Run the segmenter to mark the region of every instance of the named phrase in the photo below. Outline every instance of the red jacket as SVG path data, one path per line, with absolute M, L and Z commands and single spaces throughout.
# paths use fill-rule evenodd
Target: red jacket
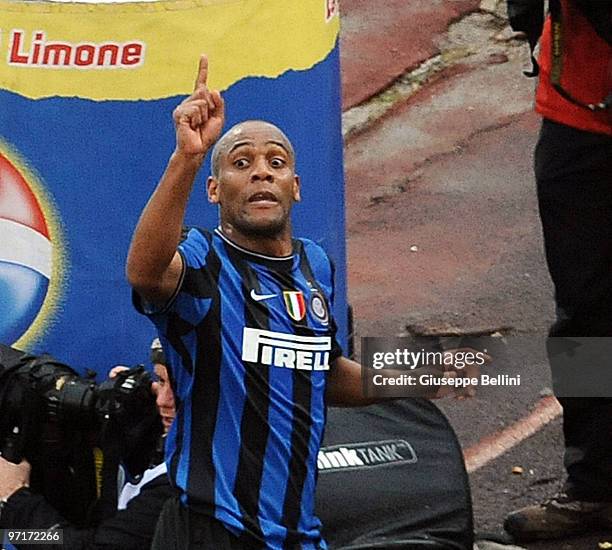
M 612 46 L 598 36 L 586 18 L 567 0 L 562 0 L 563 65 L 561 80 L 562 87 L 573 97 L 584 103 L 598 103 L 604 100 L 612 90 Z M 552 61 L 551 48 L 551 22 L 549 17 L 545 24 L 540 44 L 540 77 L 536 95 L 536 111 L 548 119 L 582 130 L 612 135 L 612 113 L 610 109 L 602 112 L 592 112 L 585 108 L 576 105 L 565 99 L 555 90 L 550 82 L 550 74 Z

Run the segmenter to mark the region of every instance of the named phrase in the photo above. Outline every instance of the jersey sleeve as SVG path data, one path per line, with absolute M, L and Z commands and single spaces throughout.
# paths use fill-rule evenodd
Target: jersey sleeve
M 335 280 L 335 267 L 332 260 L 328 257 L 331 272 L 330 276 L 331 284 L 331 288 L 329 300 L 330 313 L 330 327 L 332 339 L 332 348 L 330 354 L 330 362 L 332 365 L 334 361 L 343 355 L 343 350 L 337 339 L 337 323 L 333 314 L 334 302 Z
M 304 239 L 302 241 L 310 266 L 312 270 L 312 274 L 320 291 L 324 294 L 330 314 L 330 319 L 329 323 L 332 346 L 330 353 L 330 363 L 334 362 L 338 358 L 343 355 L 343 350 L 337 339 L 337 324 L 333 313 L 334 309 L 335 289 L 335 267 L 333 262 L 322 247 L 311 241 Z
M 332 345 L 330 353 L 330 364 L 333 364 L 337 359 L 343 355 L 343 351 L 342 348 L 337 340 L 336 334 L 337 332 L 337 326 L 334 318 L 331 319 L 332 331 Z
M 166 303 L 161 305 L 152 304 L 142 299 L 136 291 L 132 291 L 132 299 L 134 306 L 138 312 L 150 317 L 155 321 L 155 318 L 171 312 L 176 309 L 179 295 L 186 288 L 192 288 L 198 282 L 201 287 L 202 276 L 198 277 L 199 281 L 194 281 L 196 273 L 201 275 L 206 267 L 206 261 L 210 247 L 210 240 L 208 232 L 195 228 L 185 228 L 183 232 L 183 237 L 177 249 L 182 261 L 182 269 L 176 289 Z
M 211 238 L 208 232 L 195 228 L 185 229 L 184 236 L 178 247 L 178 252 L 182 256 L 185 268 L 199 269 L 205 266 L 211 243 Z

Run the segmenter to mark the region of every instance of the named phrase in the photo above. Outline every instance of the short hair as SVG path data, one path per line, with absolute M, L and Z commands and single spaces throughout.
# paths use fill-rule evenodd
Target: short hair
M 219 171 L 220 157 L 223 152 L 230 135 L 237 129 L 245 124 L 254 123 L 261 123 L 269 126 L 275 129 L 281 136 L 286 143 L 290 154 L 294 161 L 296 156 L 292 143 L 283 131 L 279 127 L 272 123 L 264 120 L 256 119 L 246 120 L 236 124 L 224 133 L 214 146 L 211 155 L 211 173 L 214 178 L 219 178 Z

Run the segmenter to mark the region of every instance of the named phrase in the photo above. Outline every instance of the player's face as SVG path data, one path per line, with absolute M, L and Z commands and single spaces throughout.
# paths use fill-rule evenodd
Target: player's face
M 154 371 L 158 379 L 153 385 L 153 391 L 156 396 L 156 404 L 166 433 L 169 429 L 176 414 L 174 396 L 170 383 L 166 367 L 158 363 L 154 365 Z
M 230 137 L 219 158 L 219 179 L 209 181 L 209 196 L 212 202 L 220 204 L 222 224 L 229 224 L 243 235 L 273 237 L 288 229 L 291 209 L 294 202 L 299 200 L 299 179 L 295 172 L 295 161 L 284 136 L 273 126 L 258 122 L 252 122 L 241 127 Z

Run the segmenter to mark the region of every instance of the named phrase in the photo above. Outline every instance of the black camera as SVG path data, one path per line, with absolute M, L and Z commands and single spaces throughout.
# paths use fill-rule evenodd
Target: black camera
M 80 377 L 73 369 L 48 355 L 33 356 L 0 343 L 0 456 L 16 464 L 25 458 L 33 465 L 30 485 L 34 491 L 44 494 L 59 509 L 77 523 L 79 518 L 88 522 L 82 512 L 104 492 L 102 478 L 107 477 L 107 489 L 115 489 L 117 468 L 120 461 L 132 475 L 138 475 L 149 466 L 163 430 L 155 405 L 155 399 L 151 391 L 151 376 L 141 365 L 124 371 L 97 385 L 93 379 Z

